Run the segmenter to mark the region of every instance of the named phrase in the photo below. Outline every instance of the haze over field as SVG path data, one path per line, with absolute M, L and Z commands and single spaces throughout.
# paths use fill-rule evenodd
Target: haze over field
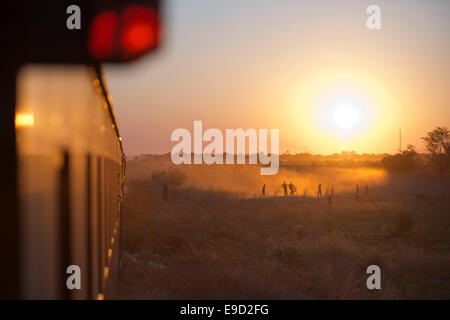
M 128 175 L 123 220 L 123 245 L 124 267 L 122 275 L 121 298 L 180 299 L 416 299 L 432 298 L 448 299 L 450 291 L 450 214 L 450 181 L 447 176 L 422 173 L 390 173 L 380 166 L 367 167 L 331 165 L 282 164 L 279 175 L 264 177 L 259 175 L 258 167 L 246 165 L 212 166 L 207 165 L 173 166 L 168 155 L 144 157 L 128 161 Z M 368 290 L 366 268 L 373 264 L 380 266 L 382 273 L 382 290 Z M 284 179 L 297 185 L 298 195 L 283 196 L 281 184 Z M 334 183 L 334 194 L 330 202 L 330 190 L 326 193 L 327 183 Z M 324 196 L 317 197 L 317 183 L 322 183 Z M 168 198 L 164 201 L 163 184 L 168 184 Z M 360 183 L 361 193 L 356 197 L 354 183 Z M 266 197 L 262 195 L 261 189 L 264 182 L 267 187 Z M 367 195 L 364 188 L 366 183 L 370 187 Z

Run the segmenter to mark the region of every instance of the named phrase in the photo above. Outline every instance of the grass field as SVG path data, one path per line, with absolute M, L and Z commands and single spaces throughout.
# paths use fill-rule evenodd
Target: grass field
M 120 297 L 126 299 L 142 298 L 150 299 L 400 299 L 450 298 L 450 217 L 449 176 L 412 175 L 389 175 L 379 168 L 347 168 L 283 166 L 278 176 L 260 177 L 256 166 L 191 166 L 174 169 L 167 158 L 129 161 L 123 224 L 123 251 L 124 267 L 121 274 Z M 366 268 L 373 263 L 381 267 L 381 290 L 368 290 L 366 286 Z M 314 197 L 317 183 L 322 183 L 324 193 L 327 186 L 334 185 L 335 195 L 331 205 L 324 199 Z M 289 197 L 281 197 L 281 183 L 285 180 L 296 184 L 300 195 Z M 358 202 L 353 195 L 354 184 L 369 185 L 369 196 L 362 195 Z M 162 201 L 162 182 L 169 184 L 169 201 Z M 263 183 L 267 185 L 267 197 L 261 197 L 259 193 Z

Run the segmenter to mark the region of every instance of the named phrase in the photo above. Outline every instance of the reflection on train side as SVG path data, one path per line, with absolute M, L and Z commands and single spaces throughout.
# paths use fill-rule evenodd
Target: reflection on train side
M 105 86 L 98 69 L 84 66 L 54 66 L 28 65 L 19 72 L 17 80 L 17 104 L 16 121 L 19 185 L 21 253 L 22 298 L 57 299 L 63 298 L 78 299 L 105 299 L 113 290 L 118 267 L 121 200 L 123 196 L 124 170 L 125 164 L 120 136 Z M 81 290 L 69 290 L 66 286 L 66 268 L 73 264 L 81 267 Z

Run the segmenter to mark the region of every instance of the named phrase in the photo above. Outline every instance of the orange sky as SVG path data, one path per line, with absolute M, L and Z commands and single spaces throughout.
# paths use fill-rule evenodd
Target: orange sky
M 408 0 L 388 1 L 351 1 L 227 0 L 186 2 L 181 0 L 171 0 L 166 7 L 164 46 L 159 52 L 128 66 L 107 66 L 106 70 L 127 154 L 154 153 L 169 152 L 174 144 L 170 142 L 170 133 L 177 128 L 193 129 L 193 120 L 202 120 L 204 128 L 271 128 L 280 129 L 280 151 L 326 153 L 354 150 L 360 153 L 395 152 L 398 146 L 398 129 L 402 128 L 404 145 L 411 143 L 424 150 L 420 137 L 435 126 L 449 125 L 450 113 L 450 42 L 447 37 L 450 26 L 450 2 L 445 0 L 421 1 Z M 363 115 L 351 132 L 344 134 L 329 122 L 330 113 L 342 103 L 353 104 Z M 382 29 L 370 32 L 366 27 L 366 7 L 376 2 L 381 8 Z

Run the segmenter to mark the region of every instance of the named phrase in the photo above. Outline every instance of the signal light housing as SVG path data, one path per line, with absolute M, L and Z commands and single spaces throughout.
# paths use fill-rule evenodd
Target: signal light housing
M 139 5 L 127 5 L 118 13 L 112 10 L 102 12 L 95 17 L 91 25 L 89 32 L 88 50 L 92 58 L 98 60 L 103 60 L 126 61 L 135 59 L 148 51 L 157 48 L 159 41 L 159 20 L 157 12 L 155 9 Z
M 125 62 L 134 60 L 158 48 L 160 41 L 160 0 L 72 0 L 42 1 L 28 0 L 28 16 L 25 22 L 27 26 L 27 36 L 21 44 L 25 48 L 27 62 L 48 63 L 89 63 L 112 62 Z M 66 12 L 67 7 L 74 4 L 79 6 L 81 10 L 81 30 L 69 30 L 66 26 L 66 21 L 69 16 Z
M 111 57 L 115 48 L 115 43 L 114 39 L 118 31 L 119 25 L 119 19 L 116 13 L 112 10 L 108 10 L 99 14 L 92 23 L 90 27 L 90 35 L 88 45 L 90 54 L 94 59 L 103 60 Z

